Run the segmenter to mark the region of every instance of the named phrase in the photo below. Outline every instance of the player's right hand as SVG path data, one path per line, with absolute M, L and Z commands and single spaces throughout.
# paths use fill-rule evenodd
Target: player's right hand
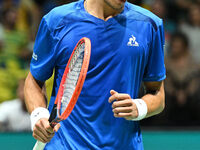
M 35 139 L 40 141 L 44 143 L 48 143 L 53 137 L 60 127 L 60 124 L 58 124 L 53 128 L 51 127 L 47 118 L 43 118 L 39 120 L 38 120 L 35 125 L 33 129 L 33 136 Z

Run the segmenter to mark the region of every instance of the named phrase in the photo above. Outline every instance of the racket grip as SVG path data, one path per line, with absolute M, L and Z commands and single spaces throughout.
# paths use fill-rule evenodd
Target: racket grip
M 33 148 L 33 150 L 43 150 L 46 144 L 47 143 L 45 143 L 38 141 L 37 141 Z

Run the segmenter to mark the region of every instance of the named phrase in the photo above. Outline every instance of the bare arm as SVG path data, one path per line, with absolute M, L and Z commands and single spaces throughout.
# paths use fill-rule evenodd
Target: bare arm
M 26 79 L 25 84 L 24 91 L 25 97 L 25 101 L 27 108 L 30 114 L 31 112 L 40 107 L 42 107 L 46 108 L 47 106 L 46 102 L 45 95 L 42 88 L 44 85 L 44 83 L 40 81 L 38 81 L 33 77 L 31 73 L 29 73 Z M 33 137 L 38 140 L 44 143 L 46 143 L 50 141 L 54 135 L 54 132 L 58 130 L 60 126 L 59 123 L 53 130 L 49 123 L 48 118 L 40 118 L 33 126 Z
M 26 79 L 25 84 L 24 91 L 25 97 L 25 101 L 27 108 L 30 114 L 35 108 L 40 107 L 44 107 L 46 108 L 47 106 L 44 93 L 42 89 L 42 88 L 44 85 L 44 83 L 40 81 L 38 81 L 33 77 L 31 73 L 29 73 Z
M 145 82 L 144 84 L 146 88 L 146 95 L 145 95 L 141 98 L 146 102 L 148 110 L 148 112 L 146 118 L 153 116 L 160 113 L 161 112 L 162 112 L 165 106 L 165 100 L 164 83 L 162 82 Z
M 165 104 L 164 93 L 164 83 L 162 82 L 145 82 L 146 92 L 146 93 L 142 98 L 146 104 L 147 106 L 147 113 L 146 118 L 160 113 L 164 108 Z M 130 120 L 138 117 L 138 110 L 136 105 L 131 98 L 130 95 L 126 94 L 119 93 L 113 90 L 111 90 L 111 95 L 109 99 L 109 102 L 113 102 L 112 106 L 113 112 L 115 117 L 122 117 L 128 120 Z

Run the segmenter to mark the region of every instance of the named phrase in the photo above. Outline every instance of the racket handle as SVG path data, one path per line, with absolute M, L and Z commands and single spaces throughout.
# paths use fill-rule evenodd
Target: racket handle
M 33 150 L 43 150 L 46 144 L 47 143 L 44 143 L 39 141 L 38 140 L 33 148 Z

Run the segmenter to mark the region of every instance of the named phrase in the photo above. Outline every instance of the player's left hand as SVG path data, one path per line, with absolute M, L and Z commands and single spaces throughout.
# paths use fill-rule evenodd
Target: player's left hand
M 127 120 L 131 120 L 138 117 L 138 111 L 136 105 L 131 98 L 130 95 L 127 94 L 119 93 L 113 90 L 110 91 L 111 96 L 110 96 L 108 101 L 110 102 L 108 103 L 112 103 L 113 101 L 112 108 L 113 112 L 115 117 L 118 118 L 125 118 Z

